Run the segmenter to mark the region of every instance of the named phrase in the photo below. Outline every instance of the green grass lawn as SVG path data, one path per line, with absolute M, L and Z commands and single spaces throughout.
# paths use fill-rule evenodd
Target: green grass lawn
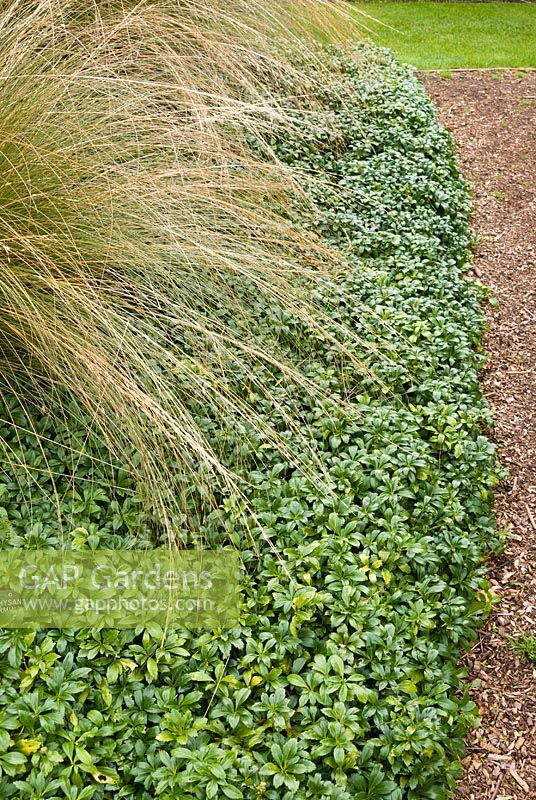
M 391 48 L 401 60 L 423 69 L 467 67 L 536 67 L 536 3 L 482 2 L 371 2 L 356 3 L 355 8 L 368 14 L 380 21 L 363 20 L 371 30 L 368 35 L 377 44 Z

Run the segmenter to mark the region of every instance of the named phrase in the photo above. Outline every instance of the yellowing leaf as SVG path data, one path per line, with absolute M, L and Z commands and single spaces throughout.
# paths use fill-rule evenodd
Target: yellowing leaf
M 19 749 L 25 754 L 29 755 L 34 753 L 40 750 L 42 746 L 41 741 L 34 739 L 24 739 L 18 742 Z

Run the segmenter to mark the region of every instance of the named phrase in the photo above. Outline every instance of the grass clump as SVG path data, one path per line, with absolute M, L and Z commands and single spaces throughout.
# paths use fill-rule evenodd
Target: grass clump
M 212 547 L 231 541 L 240 551 L 244 567 L 241 626 L 227 631 L 60 630 L 1 633 L 1 745 L 9 753 L 1 786 L 4 797 L 131 798 L 271 800 L 440 800 L 449 796 L 459 769 L 464 734 L 477 712 L 463 687 L 458 652 L 472 637 L 488 605 L 482 565 L 485 551 L 499 544 L 491 504 L 497 472 L 493 447 L 481 433 L 490 417 L 478 387 L 482 289 L 465 277 L 470 240 L 468 192 L 458 172 L 452 140 L 438 124 L 422 86 L 387 54 L 361 50 L 353 57 L 333 52 L 329 72 L 299 105 L 310 105 L 309 126 L 273 136 L 271 147 L 308 199 L 296 205 L 302 221 L 347 267 L 314 286 L 314 303 L 338 330 L 351 330 L 348 359 L 329 339 L 317 335 L 283 303 L 249 292 L 251 343 L 276 341 L 282 358 L 318 389 L 307 393 L 265 363 L 259 364 L 252 385 L 240 361 L 228 374 L 231 387 L 251 410 L 299 452 L 292 458 L 245 418 L 222 427 L 206 410 L 203 398 L 190 406 L 196 425 L 247 490 L 247 501 L 232 491 L 207 501 L 192 488 L 185 500 L 196 520 L 187 542 Z M 61 427 L 44 414 L 33 413 L 36 439 L 26 411 L 11 400 L 1 437 L 11 456 L 0 481 L 1 529 L 5 546 L 121 547 L 125 542 L 153 544 L 156 534 L 130 472 L 106 456 L 106 442 L 86 442 L 87 420 Z M 250 146 L 260 158 L 263 137 L 249 135 Z M 301 420 L 302 436 L 296 439 L 286 420 Z M 32 471 L 15 468 L 18 462 L 32 465 Z
M 522 633 L 511 640 L 510 645 L 512 650 L 521 655 L 525 656 L 534 663 L 536 663 L 536 637 L 528 634 Z
M 300 99 L 313 95 L 306 68 L 312 61 L 321 75 L 322 59 L 307 48 L 307 36 L 295 20 L 310 12 L 308 26 L 320 25 L 327 6 L 311 1 L 293 9 L 278 4 L 228 3 L 157 2 L 80 4 L 77 0 L 12 0 L 0 9 L 0 238 L 4 275 L 0 289 L 0 360 L 6 400 L 14 393 L 30 407 L 35 396 L 59 417 L 69 408 L 74 429 L 81 419 L 104 440 L 109 451 L 130 472 L 152 510 L 155 525 L 174 538 L 186 515 L 192 474 L 206 496 L 236 486 L 236 480 L 198 420 L 199 406 L 219 430 L 242 420 L 295 459 L 297 449 L 247 403 L 234 374 L 253 391 L 263 392 L 258 372 L 276 371 L 280 381 L 314 391 L 296 362 L 289 363 L 277 336 L 255 337 L 256 303 L 270 304 L 301 322 L 302 334 L 333 342 L 353 336 L 338 330 L 305 295 L 338 265 L 326 247 L 297 223 L 292 208 L 307 198 L 289 169 L 273 154 L 273 137 L 308 124 L 305 114 L 290 116 L 285 104 L 299 109 L 302 101 L 283 97 L 282 85 L 290 82 Z M 282 408 L 287 427 L 299 438 L 300 425 Z M 294 53 L 294 67 L 282 51 L 290 48 Z M 268 25 L 280 34 L 267 37 Z

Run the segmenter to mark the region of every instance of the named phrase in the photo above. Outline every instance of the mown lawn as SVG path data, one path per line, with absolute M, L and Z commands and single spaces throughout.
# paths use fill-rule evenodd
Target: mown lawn
M 373 2 L 355 3 L 356 11 L 368 14 L 377 20 L 362 20 L 371 29 L 367 35 L 377 44 L 391 48 L 401 60 L 423 69 L 470 67 L 536 67 L 536 4 L 495 2 L 491 3 L 437 2 Z

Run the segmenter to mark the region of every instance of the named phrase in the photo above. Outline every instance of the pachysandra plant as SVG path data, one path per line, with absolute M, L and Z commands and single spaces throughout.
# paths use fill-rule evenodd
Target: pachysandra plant
M 240 625 L 232 629 L 73 629 L 0 632 L 0 796 L 25 800 L 37 796 L 101 800 L 116 794 L 129 800 L 230 798 L 236 800 L 446 800 L 453 792 L 466 730 L 477 714 L 464 688 L 460 649 L 471 641 L 487 605 L 482 563 L 486 551 L 499 545 L 490 492 L 498 477 L 492 444 L 481 434 L 490 417 L 477 383 L 482 356 L 477 347 L 483 328 L 482 287 L 464 277 L 470 239 L 468 193 L 456 164 L 454 148 L 417 79 L 385 53 L 360 49 L 355 59 L 336 52 L 316 91 L 335 116 L 328 132 L 322 124 L 275 138 L 271 145 L 313 202 L 300 219 L 340 251 L 346 271 L 315 286 L 315 300 L 338 329 L 353 328 L 354 338 L 348 341 L 359 364 L 373 342 L 380 354 L 368 364 L 373 375 L 353 369 L 342 353 L 269 297 L 251 296 L 250 346 L 265 347 L 271 341 L 319 392 L 311 394 L 262 363 L 251 386 L 240 363 L 225 373 L 234 390 L 293 450 L 295 461 L 263 438 L 262 430 L 233 414 L 226 427 L 192 397 L 190 405 L 197 425 L 229 471 L 247 488 L 247 501 L 216 492 L 201 505 L 193 490 L 185 499 L 198 523 L 187 533 L 189 545 L 235 545 L 243 562 Z M 0 423 L 0 446 L 13 461 L 0 472 L 0 540 L 4 547 L 150 548 L 157 537 L 129 469 L 109 466 L 105 445 L 87 437 L 87 419 L 67 409 L 64 423 L 35 408 L 33 434 L 22 407 L 13 396 L 5 401 L 14 424 Z M 285 425 L 289 418 L 302 421 L 301 437 Z M 331 178 L 321 189 L 316 177 L 321 170 Z
M 457 169 L 453 147 L 414 76 L 384 53 L 326 51 L 313 42 L 341 34 L 331 5 L 312 2 L 75 2 L 71 0 L 17 0 L 0 5 L 0 348 L 2 387 L 0 430 L 0 545 L 10 548 L 147 548 L 168 539 L 193 546 L 236 546 L 242 563 L 241 625 L 233 630 L 87 629 L 0 632 L 0 797 L 103 800 L 115 794 L 131 800 L 229 798 L 233 800 L 444 800 L 454 787 L 465 730 L 475 720 L 475 708 L 462 689 L 459 653 L 488 607 L 481 561 L 486 550 L 499 544 L 489 491 L 498 479 L 493 447 L 481 433 L 490 418 L 478 387 L 483 290 L 464 277 L 469 243 L 467 191 Z

